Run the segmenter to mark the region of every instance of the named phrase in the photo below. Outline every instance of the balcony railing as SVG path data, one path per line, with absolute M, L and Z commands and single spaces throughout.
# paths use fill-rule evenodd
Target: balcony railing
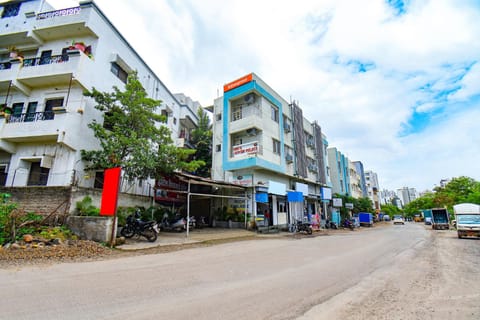
M 23 67 L 28 67 L 40 65 L 44 65 L 60 63 L 67 62 L 69 59 L 68 53 L 64 55 L 58 55 L 47 57 L 42 57 L 30 58 L 24 59 L 23 63 Z
M 0 70 L 4 70 L 12 68 L 11 67 L 11 62 L 2 62 L 4 63 L 0 63 Z
M 55 115 L 53 111 L 44 111 L 46 112 L 25 113 L 24 113 L 20 115 L 11 115 L 6 119 L 8 124 L 9 123 L 32 122 L 38 121 L 49 120 L 53 120 Z
M 39 13 L 36 18 L 37 20 L 41 20 L 51 18 L 62 16 L 66 16 L 80 14 L 82 8 L 78 7 L 71 7 L 73 8 L 69 8 L 58 10 L 52 11 Z

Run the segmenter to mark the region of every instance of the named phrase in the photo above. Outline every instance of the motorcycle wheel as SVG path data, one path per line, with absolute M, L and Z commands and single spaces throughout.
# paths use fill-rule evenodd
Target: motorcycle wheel
M 135 233 L 133 229 L 129 226 L 127 225 L 122 228 L 120 233 L 121 233 L 122 236 L 126 238 L 131 238 L 133 237 Z
M 157 239 L 157 233 L 152 229 L 147 229 L 141 234 L 150 242 L 155 242 Z
M 307 228 L 307 230 L 306 230 L 308 235 L 311 235 L 313 233 L 312 228 Z

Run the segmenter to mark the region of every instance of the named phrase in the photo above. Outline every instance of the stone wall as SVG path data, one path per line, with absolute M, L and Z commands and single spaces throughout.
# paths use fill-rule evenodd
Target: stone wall
M 71 205 L 71 187 L 44 187 L 31 186 L 27 187 L 0 187 L 0 193 L 7 193 L 11 194 L 11 201 L 18 204 L 18 208 L 27 212 L 34 212 L 46 216 L 55 211 L 56 210 L 61 212 L 58 213 L 64 213 L 69 212 Z
M 99 242 L 108 243 L 112 242 L 111 241 L 113 217 L 97 217 L 75 216 L 68 216 L 66 223 L 67 227 L 76 235 L 81 239 L 86 240 L 91 240 Z M 115 232 L 116 235 L 116 229 Z

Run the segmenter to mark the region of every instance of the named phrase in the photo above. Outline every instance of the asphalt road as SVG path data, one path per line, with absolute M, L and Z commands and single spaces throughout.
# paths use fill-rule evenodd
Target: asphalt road
M 245 241 L 167 253 L 85 263 L 60 264 L 44 267 L 28 267 L 16 270 L 0 270 L 0 319 L 262 319 L 480 319 L 480 313 L 480 261 L 480 240 L 459 240 L 453 231 L 432 231 L 420 224 L 408 223 L 404 225 L 377 227 L 327 236 Z

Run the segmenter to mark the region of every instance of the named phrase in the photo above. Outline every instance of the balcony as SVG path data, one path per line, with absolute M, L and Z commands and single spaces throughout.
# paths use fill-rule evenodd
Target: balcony
M 93 14 L 94 10 L 93 10 L 87 6 L 81 6 L 77 7 L 69 8 L 47 12 L 42 12 L 36 15 L 36 19 L 33 23 L 33 32 L 39 37 L 45 41 L 48 41 L 65 38 L 70 38 L 74 39 L 79 37 L 92 36 L 98 38 L 97 34 L 90 27 L 90 21 L 96 17 Z M 95 25 L 95 21 L 91 24 Z
M 23 62 L 23 68 L 19 65 L 12 65 L 12 69 L 15 68 L 17 73 L 16 78 L 11 72 L 7 73 L 12 77 L 8 80 L 16 80 L 21 84 L 31 88 L 60 85 L 68 85 L 72 81 L 72 77 L 85 88 L 91 88 L 93 85 L 91 74 L 95 74 L 94 62 L 84 54 L 78 51 L 73 51 L 69 54 L 46 57 L 25 58 Z M 3 72 L 7 70 L 0 70 L 0 81 L 4 80 Z
M 52 111 L 48 111 L 44 112 L 26 113 L 18 115 L 5 116 L 5 123 L 0 128 L 0 135 L 4 141 L 11 142 L 30 142 L 45 141 L 56 142 L 60 133 L 64 131 L 68 126 L 66 119 L 67 119 L 67 113 L 57 114 Z
M 261 109 L 259 104 L 249 105 L 246 104 L 242 105 L 236 105 L 233 109 L 230 125 L 230 133 L 237 133 L 242 131 L 246 131 L 250 129 L 255 128 L 259 129 L 263 127 L 262 116 Z
M 30 122 L 49 120 L 53 120 L 55 115 L 53 111 L 46 111 L 46 112 L 24 113 L 20 115 L 10 115 L 6 120 L 7 123 Z

